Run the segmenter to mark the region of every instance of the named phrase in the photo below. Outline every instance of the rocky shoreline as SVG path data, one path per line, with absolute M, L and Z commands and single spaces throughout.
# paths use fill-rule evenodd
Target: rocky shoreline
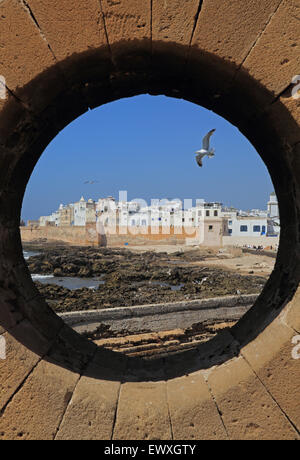
M 227 295 L 244 294 L 254 294 L 260 292 L 266 282 L 266 278 L 261 276 L 248 276 L 220 268 L 197 266 L 196 262 L 203 261 L 216 256 L 215 250 L 199 249 L 170 254 L 166 253 L 146 252 L 141 253 L 133 252 L 128 249 L 84 248 L 65 246 L 52 246 L 26 245 L 23 249 L 40 253 L 27 261 L 31 274 L 52 275 L 58 277 L 98 278 L 103 282 L 97 289 L 82 288 L 75 290 L 71 290 L 52 284 L 35 283 L 41 293 L 56 312 L 65 312 L 150 304 L 186 300 L 200 299 Z

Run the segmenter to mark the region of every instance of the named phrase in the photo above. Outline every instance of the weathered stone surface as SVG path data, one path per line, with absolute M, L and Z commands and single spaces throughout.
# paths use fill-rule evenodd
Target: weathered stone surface
M 159 49 L 160 43 L 154 43 L 158 42 L 164 43 L 171 42 L 184 45 L 189 45 L 192 37 L 192 33 L 196 22 L 199 4 L 199 0 L 186 0 L 183 2 L 179 0 L 166 0 L 162 1 L 158 0 L 153 0 L 152 8 L 153 8 L 152 16 L 153 24 L 152 30 L 153 50 Z
M 25 318 L 17 306 L 18 303 L 20 306 L 20 299 L 18 299 L 15 293 L 11 289 L 7 289 L 0 288 L 1 307 L 0 314 L 0 323 L 6 330 L 10 330 L 14 328 L 18 322 Z
M 55 60 L 40 32 L 24 6 L 18 0 L 3 0 L 0 5 L 1 48 L 0 74 L 5 76 L 8 88 L 14 92 L 24 101 L 34 107 L 44 107 L 58 90 L 62 85 L 60 75 L 55 71 L 50 73 L 47 79 L 47 88 L 43 85 L 34 88 L 20 89 L 22 88 L 41 73 L 55 64 Z
M 160 358 L 152 360 L 145 360 L 141 358 L 137 357 L 128 357 L 126 367 L 126 373 L 123 380 L 127 382 L 149 382 L 151 383 L 156 382 L 160 382 L 164 381 L 166 377 L 165 372 L 165 366 L 164 359 Z M 164 389 L 164 387 L 161 388 Z M 163 398 L 164 401 L 164 395 Z
M 85 374 L 78 383 L 63 420 L 56 438 L 58 440 L 107 440 L 111 439 L 112 435 L 121 382 L 116 378 L 117 373 L 110 369 L 103 368 L 92 363 L 88 368 Z M 86 376 L 93 375 L 93 377 Z
M 10 330 L 11 335 L 13 335 L 14 339 L 21 341 L 23 346 L 27 348 L 32 352 L 42 357 L 49 349 L 51 347 L 54 340 L 60 329 L 49 331 L 49 334 L 47 336 L 44 334 L 43 327 L 35 327 L 28 319 L 24 319 L 17 324 L 16 324 L 12 330 Z
M 143 68 L 145 64 L 149 64 L 149 60 L 151 52 L 151 0 L 120 0 L 116 2 L 108 0 L 101 0 L 102 8 L 108 36 L 108 41 L 111 48 L 114 60 L 119 68 L 130 70 L 133 60 L 139 68 Z
M 299 389 L 300 361 L 293 358 L 292 352 L 296 344 L 292 344 L 292 339 L 296 336 L 295 331 L 284 325 L 280 319 L 277 319 L 255 340 L 243 348 L 241 352 L 257 375 L 282 410 L 300 431 L 300 399 L 298 396 Z
M 220 412 L 230 439 L 256 440 L 287 439 L 298 439 L 297 433 L 249 366 L 241 356 L 208 372 L 207 370 L 208 381 Z
M 136 440 L 167 440 L 171 439 L 171 429 L 168 410 L 166 392 L 166 382 L 132 382 L 122 384 L 121 388 L 115 428 L 114 430 L 113 439 Z
M 300 334 L 300 289 L 299 287 L 293 299 L 287 306 L 285 310 L 283 311 L 282 316 L 282 320 L 289 326 Z
M 166 378 L 170 380 L 171 379 L 188 374 L 190 372 L 196 372 L 200 367 L 200 362 L 201 364 L 199 353 L 197 349 L 188 350 L 178 354 L 167 356 L 164 363 Z
M 174 439 L 181 440 L 215 440 L 226 439 L 227 435 L 223 425 L 222 421 L 204 378 L 201 373 L 194 373 L 186 376 L 168 381 L 167 386 L 168 399 L 172 429 Z
M 160 67 L 164 69 L 164 73 L 170 75 L 180 73 L 180 68 L 183 77 L 189 52 L 189 47 L 196 21 L 199 4 L 199 0 L 186 0 L 183 2 L 180 0 L 153 0 L 152 7 L 152 53 L 153 55 L 152 64 L 154 68 Z M 168 52 L 168 45 L 172 42 L 173 53 Z
M 280 3 L 280 0 L 269 0 L 264 3 L 264 8 L 255 0 L 244 2 L 237 0 L 226 2 L 219 0 L 208 0 L 203 3 L 193 38 L 190 59 L 187 78 L 195 80 L 195 90 L 197 81 L 202 81 L 200 87 L 210 88 L 212 74 L 214 79 L 213 85 L 215 98 L 219 98 L 223 93 L 227 91 L 237 70 L 250 51 L 255 42 Z M 198 68 L 192 61 L 198 61 Z M 225 66 L 223 60 L 231 65 Z M 201 50 L 201 55 L 199 58 L 199 50 Z
M 24 118 L 26 113 L 26 109 L 11 93 L 7 91 L 6 94 L 6 99 L 0 99 L 0 146 L 5 145 L 5 140 L 6 142 L 8 132 L 10 132 L 12 126 L 18 126 L 20 119 Z M 0 182 L 1 186 L 4 185 L 7 178 L 7 168 L 11 168 L 12 164 L 10 163 L 11 159 L 7 157 L 7 152 L 6 155 L 3 147 L 2 147 L 1 155 L 3 163 L 7 165 L 5 169 L 6 174 L 4 177 L 3 170 L 0 176 Z
M 93 358 L 92 363 L 85 371 L 84 375 L 94 377 L 93 366 L 96 366 L 96 369 L 103 369 L 104 374 L 107 375 L 109 369 L 113 379 L 120 381 L 122 378 L 127 365 L 127 357 L 120 353 L 116 353 L 107 349 L 99 347 L 96 352 Z M 92 370 L 92 372 L 88 371 Z M 99 375 L 99 373 L 96 374 Z
M 133 40 L 136 39 L 145 39 L 149 40 L 150 38 L 151 5 L 149 0 L 119 0 L 117 3 L 109 0 L 102 0 L 102 7 L 105 21 L 108 31 L 109 42 L 111 45 L 125 39 Z
M 6 342 L 6 360 L 0 360 L 0 413 L 3 408 L 38 362 L 41 358 L 32 352 L 14 339 L 10 334 L 6 333 L 3 336 Z
M 294 84 L 293 86 L 289 87 L 282 97 L 281 97 L 272 104 L 271 104 L 267 110 L 267 114 L 269 118 L 277 132 L 281 135 L 282 139 L 286 141 L 287 144 L 294 145 L 300 142 L 300 132 L 299 128 L 300 118 L 300 99 L 295 100 L 292 96 L 292 89 L 294 88 Z M 283 126 L 282 120 L 286 117 L 287 110 L 290 116 L 289 123 L 286 121 Z M 288 140 L 286 134 L 287 132 L 288 127 Z M 286 84 L 289 84 L 288 80 Z
M 53 440 L 62 418 L 71 398 L 76 384 L 79 378 L 79 374 L 73 373 L 55 365 L 42 361 L 37 366 L 19 391 L 7 406 L 4 412 L 0 417 L 0 439 L 5 440 L 15 439 L 32 440 Z
M 51 2 L 35 0 L 30 0 L 28 4 L 55 56 L 60 62 L 59 66 L 62 70 L 68 81 L 77 82 L 84 84 L 91 79 L 96 81 L 108 74 L 112 64 L 110 60 L 110 51 L 108 46 L 105 28 L 99 0 L 89 0 L 82 3 L 73 3 L 68 0 L 56 0 Z M 81 52 L 86 54 L 86 62 L 84 66 L 81 59 L 79 58 Z
M 80 2 L 73 3 L 68 0 L 53 0 L 50 2 L 43 0 L 26 0 L 37 21 L 42 32 L 45 36 L 58 61 L 77 53 L 107 45 L 104 24 L 99 0 L 88 0 L 82 3 Z
M 83 373 L 87 366 L 94 356 L 97 350 L 96 345 L 82 337 L 65 325 L 60 331 L 56 339 L 48 353 L 44 359 L 56 365 L 61 366 L 72 371 L 80 374 Z
M 276 12 L 271 19 L 266 29 L 259 39 L 244 63 L 244 67 L 246 71 L 274 94 L 275 97 L 288 87 L 291 83 L 292 78 L 299 73 L 300 57 L 299 28 L 299 22 L 300 6 L 298 0 L 283 0 Z
M 262 8 L 261 4 L 254 0 L 243 2 L 239 0 L 234 0 L 226 3 L 221 0 L 207 0 L 203 2 L 192 43 L 192 45 L 204 51 L 221 57 L 232 62 L 237 65 L 240 65 L 246 57 L 259 36 L 280 4 L 281 0 L 266 0 Z

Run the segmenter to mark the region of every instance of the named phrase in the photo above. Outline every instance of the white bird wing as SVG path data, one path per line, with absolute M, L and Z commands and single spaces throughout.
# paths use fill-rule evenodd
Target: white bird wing
M 210 131 L 203 139 L 203 149 L 207 150 L 208 152 L 209 148 L 210 139 L 213 134 L 216 130 L 217 129 L 214 129 Z

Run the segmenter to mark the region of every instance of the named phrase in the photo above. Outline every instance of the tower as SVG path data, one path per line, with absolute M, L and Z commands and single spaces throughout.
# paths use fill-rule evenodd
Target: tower
M 268 203 L 268 217 L 273 218 L 279 218 L 279 210 L 277 197 L 274 191 L 270 195 L 270 199 Z

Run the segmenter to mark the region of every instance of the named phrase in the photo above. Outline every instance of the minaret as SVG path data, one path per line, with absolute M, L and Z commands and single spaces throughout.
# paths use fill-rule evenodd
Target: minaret
M 270 199 L 268 203 L 268 216 L 271 218 L 278 218 L 279 216 L 279 210 L 277 197 L 274 191 L 270 195 Z

